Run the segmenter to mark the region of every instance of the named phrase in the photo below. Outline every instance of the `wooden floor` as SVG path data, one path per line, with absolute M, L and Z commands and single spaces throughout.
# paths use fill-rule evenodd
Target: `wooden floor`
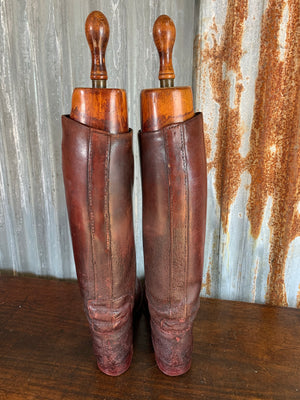
M 107 377 L 97 369 L 92 350 L 88 327 L 82 308 L 81 300 L 76 282 L 0 276 L 0 400 L 27 400 L 130 399 L 245 399 L 300 399 L 300 310 L 278 308 L 234 302 L 203 299 L 194 330 L 194 352 L 192 370 L 183 376 L 172 378 L 163 375 L 156 366 L 150 338 L 149 324 L 143 316 L 135 328 L 134 358 L 130 369 L 121 377 Z

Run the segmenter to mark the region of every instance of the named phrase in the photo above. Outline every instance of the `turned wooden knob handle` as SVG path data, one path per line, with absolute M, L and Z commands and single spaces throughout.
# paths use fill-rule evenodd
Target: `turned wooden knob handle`
M 175 79 L 175 74 L 173 69 L 172 60 L 172 53 L 176 35 L 176 31 L 174 23 L 170 17 L 166 15 L 162 15 L 157 18 L 154 24 L 153 29 L 153 35 L 154 41 L 158 51 L 160 59 L 160 64 L 159 79 L 164 80 Z
M 90 77 L 92 81 L 107 81 L 107 73 L 105 63 L 105 53 L 109 37 L 109 25 L 107 20 L 104 14 L 99 11 L 92 11 L 88 16 L 86 20 L 85 27 L 85 32 L 88 43 L 91 51 L 92 61 L 91 72 Z

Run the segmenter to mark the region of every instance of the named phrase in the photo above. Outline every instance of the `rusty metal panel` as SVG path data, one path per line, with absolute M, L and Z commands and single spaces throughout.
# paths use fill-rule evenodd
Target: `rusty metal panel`
M 196 2 L 197 15 L 194 45 L 194 78 L 195 104 L 204 114 L 208 169 L 208 221 L 203 295 L 286 306 L 300 307 L 300 185 L 299 124 L 300 118 L 299 75 L 300 43 L 299 38 L 300 20 L 300 6 L 298 0 L 272 0 L 259 2 L 243 0 L 203 0 Z

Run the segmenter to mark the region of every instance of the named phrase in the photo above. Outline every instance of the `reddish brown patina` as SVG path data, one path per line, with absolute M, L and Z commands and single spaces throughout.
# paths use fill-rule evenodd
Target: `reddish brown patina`
M 63 171 L 71 234 L 78 281 L 84 301 L 85 311 L 90 324 L 96 357 L 100 369 L 108 375 L 119 375 L 129 367 L 132 355 L 132 316 L 135 288 L 135 258 L 132 217 L 132 201 L 131 194 L 133 177 L 132 133 L 113 134 L 91 128 L 71 119 L 67 116 L 62 116 L 63 130 L 62 154 L 63 158 Z
M 192 324 L 199 306 L 199 295 L 202 278 L 203 255 L 205 234 L 206 206 L 206 165 L 202 121 L 202 114 L 196 114 L 193 118 L 181 123 L 170 125 L 155 132 L 142 132 L 140 136 L 143 198 L 143 227 L 146 291 L 151 319 L 152 337 L 157 363 L 161 370 L 168 375 L 180 375 L 188 370 L 191 362 L 192 340 Z

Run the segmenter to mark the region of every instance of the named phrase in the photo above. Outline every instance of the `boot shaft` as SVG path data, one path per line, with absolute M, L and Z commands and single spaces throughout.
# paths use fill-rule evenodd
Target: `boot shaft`
M 132 356 L 132 316 L 136 281 L 132 207 L 133 162 L 132 147 L 132 132 L 117 134 L 113 134 L 89 127 L 73 120 L 68 116 L 62 116 L 63 131 L 62 152 L 62 161 L 66 198 L 77 276 L 84 302 L 85 311 L 92 334 L 94 350 L 99 368 L 108 375 L 119 375 L 128 369 Z
M 158 366 L 166 375 L 179 375 L 184 373 L 190 368 L 192 352 L 192 325 L 198 310 L 202 276 L 206 218 L 206 194 L 207 190 L 206 173 L 206 160 L 204 142 L 202 114 L 198 113 L 193 118 L 181 123 L 170 125 L 154 132 L 141 132 L 139 136 L 141 157 L 143 200 L 143 231 L 146 293 L 151 320 L 152 341 Z

